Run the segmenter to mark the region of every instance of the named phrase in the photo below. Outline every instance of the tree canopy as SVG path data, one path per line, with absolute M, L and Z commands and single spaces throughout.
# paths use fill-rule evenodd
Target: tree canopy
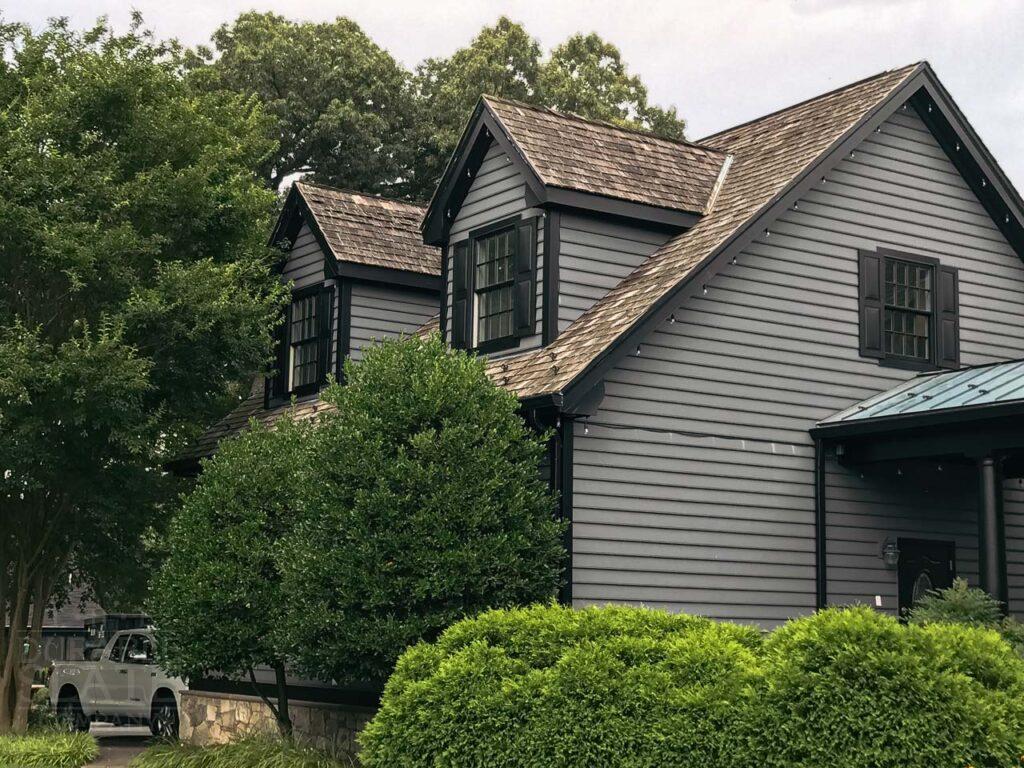
M 668 138 L 683 138 L 684 123 L 673 108 L 666 110 L 648 104 L 647 91 L 639 77 L 630 74 L 618 48 L 595 34 L 575 34 L 544 57 L 540 45 L 523 26 L 502 15 L 494 26 L 485 26 L 467 46 L 454 52 L 450 57 L 428 59 L 419 65 L 413 78 L 417 99 L 417 143 L 409 190 L 414 197 L 429 198 L 457 144 L 476 103 L 484 93 L 576 113 L 584 117 L 652 131 Z
M 343 17 L 327 23 L 295 22 L 273 13 L 249 11 L 215 31 L 212 41 L 213 50 L 199 49 L 192 58 L 193 78 L 199 87 L 212 92 L 227 90 L 257 98 L 273 121 L 271 133 L 278 146 L 259 166 L 259 173 L 268 185 L 278 190 L 292 174 L 308 173 L 320 183 L 374 193 L 386 193 L 395 186 L 407 166 L 409 149 L 406 137 L 412 106 L 407 73 L 389 54 L 374 43 L 355 22 Z
M 545 55 L 538 41 L 521 25 L 502 15 L 493 26 L 485 26 L 468 44 L 446 57 L 428 58 L 409 73 L 348 18 L 326 23 L 298 23 L 271 13 L 246 12 L 214 33 L 211 49 L 198 49 L 191 58 L 194 79 L 206 89 L 226 89 L 258 100 L 275 120 L 271 134 L 280 147 L 259 169 L 266 183 L 277 190 L 292 174 L 303 173 L 322 184 L 424 200 L 430 197 L 481 94 L 490 94 L 577 113 L 583 116 L 650 131 L 671 138 L 682 138 L 684 124 L 674 110 L 651 105 L 643 81 L 629 71 L 618 48 L 593 33 L 574 35 Z
M 184 82 L 176 49 L 155 43 L 136 22 L 128 33 L 116 36 L 103 23 L 78 33 L 61 20 L 36 33 L 16 24 L 0 27 L 0 175 L 5 193 L 0 197 L 0 466 L 0 614 L 10 617 L 10 630 L 0 626 L 0 730 L 25 728 L 32 665 L 21 663 L 28 625 L 36 642 L 44 610 L 71 580 L 87 583 L 112 606 L 126 589 L 145 585 L 145 532 L 160 521 L 159 509 L 171 489 L 161 465 L 241 391 L 242 383 L 266 364 L 283 291 L 268 268 L 271 256 L 264 244 L 274 199 L 252 173 L 273 149 L 260 104 L 228 92 L 200 93 Z
M 234 439 L 224 441 L 218 454 L 204 465 L 201 477 L 172 522 L 167 542 L 168 556 L 153 581 L 148 608 L 160 632 L 158 652 L 162 665 L 171 673 L 186 677 L 211 673 L 252 676 L 256 667 L 269 665 L 280 677 L 277 704 L 271 705 L 284 732 L 291 730 L 283 670 L 289 651 L 280 644 L 278 629 L 292 608 L 283 592 L 277 546 L 303 511 L 307 483 L 315 482 L 310 423 L 294 421 L 288 415 L 269 427 L 257 424 Z
M 556 596 L 564 556 L 560 524 L 554 520 L 555 499 L 537 470 L 546 444 L 522 422 L 515 396 L 493 384 L 486 376 L 483 361 L 464 352 L 448 350 L 436 334 L 428 340 L 387 341 L 366 351 L 360 363 L 346 363 L 346 384 L 328 391 L 324 399 L 337 407 L 325 415 L 314 437 L 318 473 L 302 518 L 282 543 L 280 564 L 291 610 L 284 628 L 296 665 L 308 675 L 343 683 L 383 682 L 406 646 L 434 637 L 452 622 L 490 607 L 520 605 Z

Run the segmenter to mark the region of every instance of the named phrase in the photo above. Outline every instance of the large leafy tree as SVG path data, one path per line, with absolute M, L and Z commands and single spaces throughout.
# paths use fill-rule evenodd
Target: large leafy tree
M 640 77 L 630 74 L 618 48 L 595 33 L 574 35 L 553 50 L 541 70 L 538 85 L 540 101 L 548 106 L 594 119 L 647 130 L 664 137 L 682 139 L 685 125 L 673 107 L 665 109 L 649 103 L 647 90 Z
M 352 21 L 343 17 L 327 23 L 294 22 L 273 13 L 243 12 L 235 21 L 219 28 L 212 38 L 213 51 L 199 49 L 193 61 L 195 83 L 212 90 L 226 89 L 259 99 L 275 121 L 271 129 L 279 147 L 258 166 L 265 183 L 278 190 L 293 174 L 309 174 L 320 183 L 369 192 L 386 192 L 396 184 L 410 157 L 406 138 L 412 105 L 407 72 L 384 50 L 379 47 Z
M 160 631 L 158 653 L 165 669 L 185 677 L 212 673 L 249 676 L 257 693 L 263 695 L 256 682 L 255 669 L 261 666 L 273 668 L 277 683 L 276 703 L 265 697 L 284 735 L 291 731 L 285 675 L 286 649 L 277 642 L 277 629 L 293 607 L 283 595 L 281 573 L 277 563 L 277 545 L 303 512 L 307 484 L 316 481 L 311 438 L 312 424 L 284 417 L 271 428 L 257 424 L 238 437 L 224 442 L 215 458 L 205 463 L 199 481 L 176 515 L 167 538 L 168 555 L 153 582 L 148 608 Z
M 448 57 L 427 59 L 417 69 L 414 79 L 418 109 L 415 152 L 407 186 L 412 197 L 429 198 L 460 138 L 473 108 L 481 95 L 488 94 L 573 112 L 586 117 L 650 131 L 669 138 L 683 138 L 684 123 L 673 108 L 663 109 L 649 104 L 647 90 L 638 76 L 631 75 L 617 47 L 594 34 L 572 36 L 544 58 L 539 44 L 521 25 L 503 16 L 492 26 L 485 27 L 469 44 Z
M 542 51 L 538 42 L 520 25 L 503 16 L 492 26 L 483 28 L 469 45 L 454 52 L 449 58 L 428 58 L 417 67 L 414 80 L 417 102 L 417 117 L 414 138 L 416 149 L 409 179 L 409 192 L 414 198 L 429 199 L 455 148 L 473 109 L 483 93 L 528 102 L 536 101 Z
M 36 33 L 15 24 L 0 28 L 0 185 L 0 573 L 0 614 L 9 618 L 9 630 L 0 623 L 0 732 L 26 728 L 33 658 L 26 660 L 22 646 L 38 641 L 44 612 L 71 582 L 87 583 L 109 605 L 128 598 L 144 583 L 146 533 L 160 523 L 160 508 L 172 488 L 160 466 L 237 393 L 243 381 L 266 363 L 282 290 L 270 274 L 264 238 L 274 200 L 252 172 L 273 149 L 259 105 L 232 94 L 193 91 L 183 79 L 177 53 L 152 41 L 137 18 L 128 34 L 116 35 L 103 24 L 75 33 L 61 20 Z
M 422 639 L 433 638 L 451 623 L 490 607 L 520 605 L 549 600 L 556 594 L 564 553 L 561 542 L 562 526 L 554 520 L 555 501 L 538 470 L 545 443 L 522 422 L 515 396 L 488 381 L 482 361 L 463 352 L 447 350 L 437 335 L 428 340 L 389 341 L 369 350 L 361 362 L 346 365 L 346 384 L 325 394 L 337 409 L 325 415 L 314 436 L 317 476 L 298 524 L 282 541 L 279 564 L 290 609 L 281 629 L 297 666 L 308 674 L 345 683 L 383 682 L 404 649 Z

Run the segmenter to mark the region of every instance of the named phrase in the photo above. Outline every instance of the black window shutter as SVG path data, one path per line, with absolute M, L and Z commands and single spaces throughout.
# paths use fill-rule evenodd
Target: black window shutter
M 469 324 L 468 311 L 468 276 L 468 246 L 467 242 L 456 243 L 452 248 L 452 264 L 453 278 L 452 303 L 451 346 L 457 348 L 465 348 L 467 344 L 467 329 Z
M 515 265 L 516 269 L 514 291 L 515 335 L 521 337 L 533 335 L 535 328 L 535 273 L 537 244 L 536 221 L 531 219 L 521 222 L 517 227 L 517 235 Z
M 317 382 L 326 382 L 330 368 L 331 339 L 332 321 L 333 287 L 326 287 L 317 294 L 317 306 L 318 342 L 319 346 L 317 359 L 318 365 Z
M 287 394 L 289 373 L 288 369 L 289 351 L 289 334 L 291 306 L 287 305 L 284 311 L 284 316 L 275 331 L 276 360 L 275 365 L 275 374 L 271 380 L 271 393 L 274 398 L 284 398 Z
M 939 367 L 955 369 L 960 368 L 959 350 L 958 285 L 957 269 L 946 266 L 938 266 L 937 271 L 938 286 L 935 294 L 936 304 L 935 308 L 936 326 L 936 363 Z
M 882 287 L 882 257 L 876 253 L 861 250 L 859 254 L 859 306 L 860 328 L 860 355 L 880 358 L 884 356 L 882 341 L 883 311 L 881 291 Z

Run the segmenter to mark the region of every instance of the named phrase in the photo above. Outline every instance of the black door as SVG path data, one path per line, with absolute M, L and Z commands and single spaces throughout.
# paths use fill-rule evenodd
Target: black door
M 898 581 L 899 615 L 903 616 L 930 590 L 949 588 L 955 577 L 955 547 L 953 542 L 943 541 L 899 538 L 898 543 L 899 552 Z

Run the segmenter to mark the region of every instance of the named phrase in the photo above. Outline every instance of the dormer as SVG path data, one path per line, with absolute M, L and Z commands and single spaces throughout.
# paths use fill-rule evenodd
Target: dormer
M 292 299 L 283 324 L 278 328 L 275 375 L 265 383 L 265 408 L 317 393 L 332 375 L 340 380 L 345 357 L 360 358 L 362 347 L 374 340 L 413 332 L 437 312 L 441 282 L 439 250 L 423 244 L 417 230 L 424 208 L 404 202 L 339 190 L 303 182 L 294 183 L 272 236 L 272 243 L 286 250 L 280 276 L 292 286 Z
M 423 226 L 424 243 L 442 246 L 446 287 L 440 315 L 442 332 L 451 344 L 495 356 L 547 345 L 583 312 L 674 235 L 693 227 L 711 207 L 729 165 L 728 155 L 717 150 L 494 97 L 482 97 L 427 211 Z

